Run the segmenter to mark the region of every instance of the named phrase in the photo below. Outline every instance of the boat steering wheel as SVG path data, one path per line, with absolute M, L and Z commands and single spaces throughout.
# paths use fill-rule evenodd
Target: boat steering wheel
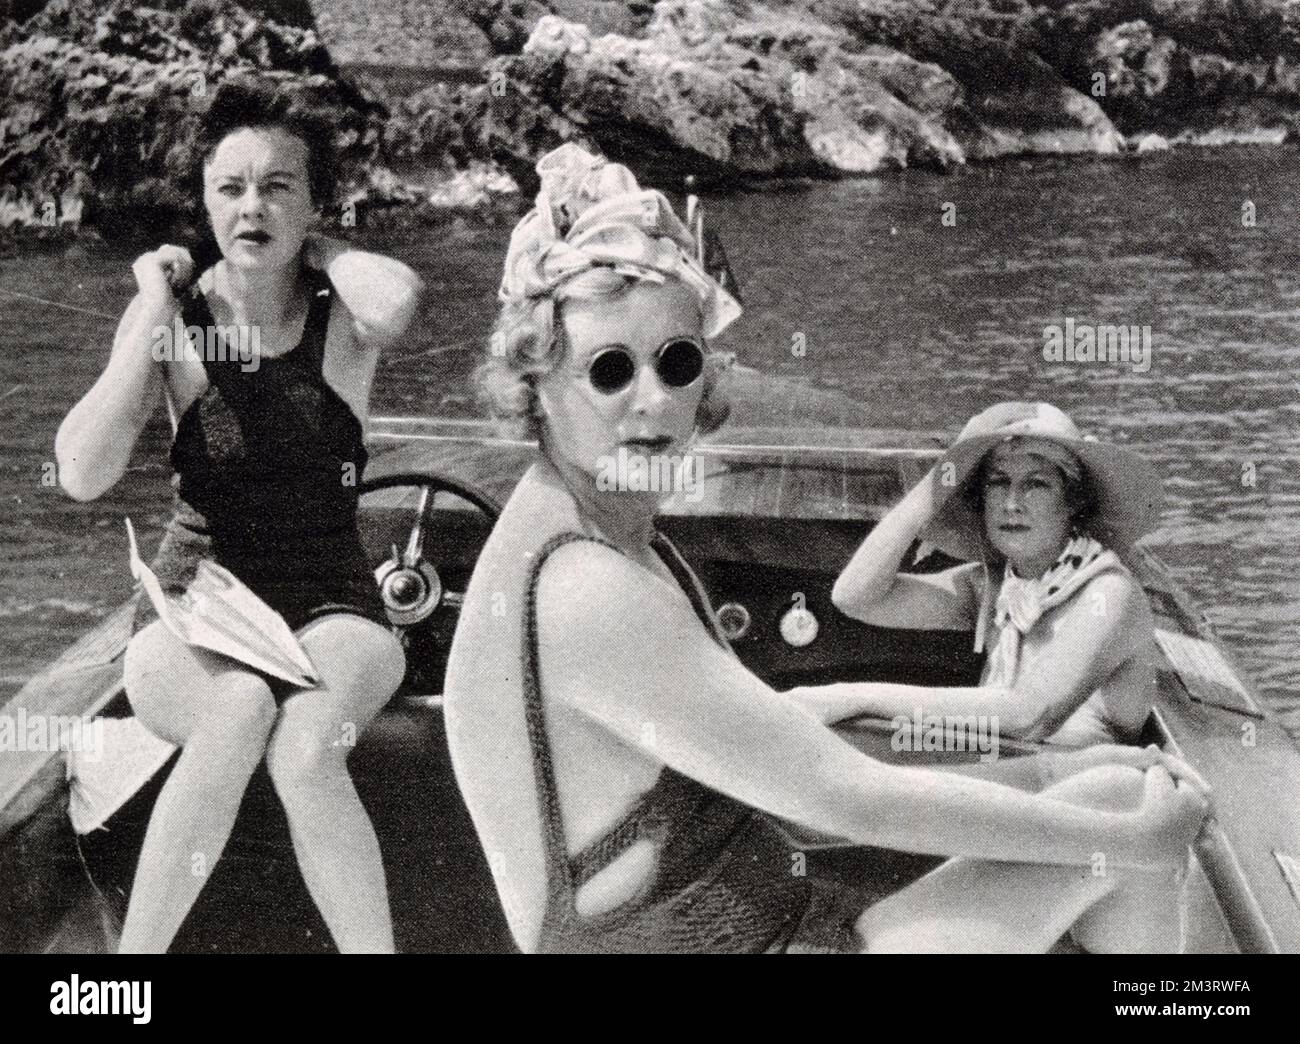
M 436 473 L 415 471 L 396 473 L 362 481 L 359 488 L 360 497 L 386 489 L 408 487 L 419 491 L 415 514 L 404 548 L 392 545 L 392 555 L 375 568 L 374 575 L 388 619 L 401 638 L 405 639 L 407 629 L 430 617 L 442 606 L 459 611 L 465 592 L 446 589 L 436 565 L 425 557 L 425 531 L 436 492 L 447 492 L 469 503 L 494 524 L 500 513 L 500 506 L 488 495 L 461 482 Z

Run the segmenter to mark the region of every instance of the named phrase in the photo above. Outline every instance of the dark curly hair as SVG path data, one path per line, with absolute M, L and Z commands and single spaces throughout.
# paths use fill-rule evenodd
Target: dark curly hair
M 238 130 L 248 128 L 276 128 L 304 142 L 311 199 L 316 206 L 326 208 L 333 204 L 337 188 L 339 160 L 335 142 L 337 131 L 336 121 L 326 109 L 314 103 L 301 90 L 291 90 L 264 79 L 238 77 L 223 81 L 217 88 L 208 107 L 199 120 L 195 143 L 196 173 L 201 199 L 202 171 L 226 136 Z

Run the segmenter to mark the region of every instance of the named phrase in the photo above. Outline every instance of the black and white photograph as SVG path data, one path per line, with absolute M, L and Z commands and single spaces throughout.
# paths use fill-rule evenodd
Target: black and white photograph
M 149 991 L 57 971 L 86 956 L 110 979 L 148 978 L 127 955 L 596 954 L 1138 955 L 1089 999 L 1110 1016 L 1249 1017 L 1254 955 L 1300 952 L 1300 2 L 1284 0 L 155 0 L 0 0 L 0 952 L 52 958 L 42 1010 L 149 1021 Z M 1190 972 L 1194 955 L 1215 955 L 1213 980 Z

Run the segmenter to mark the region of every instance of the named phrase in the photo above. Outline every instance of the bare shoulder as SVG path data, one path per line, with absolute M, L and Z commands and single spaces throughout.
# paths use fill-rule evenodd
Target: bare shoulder
M 1130 651 L 1142 648 L 1153 640 L 1154 622 L 1147 597 L 1136 578 L 1126 570 L 1110 570 L 1092 578 L 1080 593 L 1081 611 L 1095 618 L 1103 635 Z
M 1112 569 L 1093 578 L 1086 587 L 1088 593 L 1104 599 L 1107 608 L 1114 606 L 1117 613 L 1128 616 L 1141 615 L 1150 616 L 1149 603 L 1141 586 L 1135 577 L 1127 570 Z
M 610 607 L 619 601 L 617 591 L 626 591 L 632 580 L 632 564 L 618 552 L 594 540 L 579 539 L 570 541 L 551 550 L 541 568 L 536 587 L 536 602 L 539 618 L 557 628 L 578 628 L 604 620 Z
M 649 634 L 682 638 L 697 631 L 704 633 L 684 594 L 612 548 L 591 540 L 574 540 L 553 550 L 541 568 L 535 592 L 539 637 L 545 642 L 554 642 L 575 651 L 590 646 L 631 637 L 636 644 L 644 644 Z

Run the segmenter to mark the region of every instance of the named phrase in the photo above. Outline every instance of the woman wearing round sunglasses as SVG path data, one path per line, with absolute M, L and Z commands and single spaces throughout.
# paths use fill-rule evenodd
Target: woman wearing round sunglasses
M 1157 751 L 1111 747 L 976 766 L 980 778 L 876 762 L 840 740 L 827 724 L 858 714 L 874 686 L 845 684 L 776 693 L 741 664 L 718 631 L 699 580 L 653 522 L 660 494 L 600 486 L 602 463 L 619 453 L 676 458 L 726 417 L 706 342 L 739 315 L 739 305 L 694 262 L 692 238 L 660 193 L 641 191 L 628 171 L 568 144 L 541 160 L 542 192 L 512 237 L 502 287 L 503 308 L 480 382 L 494 408 L 538 437 L 540 455 L 514 491 L 477 563 L 446 670 L 445 711 L 453 763 L 516 941 L 524 951 L 1046 950 L 1068 931 L 1088 949 L 1177 949 L 1179 889 L 1175 877 L 1206 811 L 1206 797 L 1189 768 Z M 807 878 L 769 814 L 869 845 L 956 856 L 930 875 L 891 896 L 827 884 Z M 1106 853 L 1107 875 L 1091 873 L 1097 852 Z
M 653 368 L 660 381 L 665 387 L 677 390 L 688 388 L 702 375 L 705 367 L 706 353 L 701 341 L 686 337 L 674 337 L 666 341 L 653 355 Z M 632 350 L 622 345 L 601 349 L 591 358 L 586 375 L 593 388 L 601 394 L 614 395 L 626 390 L 635 379 L 638 361 Z

